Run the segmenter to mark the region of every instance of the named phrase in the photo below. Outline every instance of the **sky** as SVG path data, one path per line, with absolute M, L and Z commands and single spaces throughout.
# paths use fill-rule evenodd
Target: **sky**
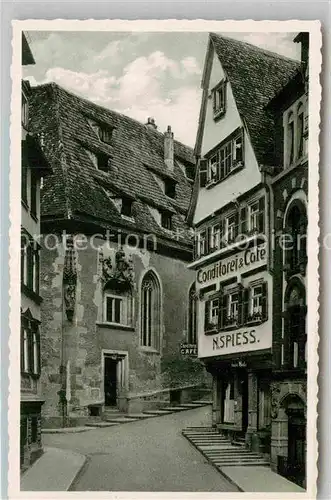
M 163 132 L 171 125 L 175 138 L 190 146 L 194 147 L 201 99 L 201 79 L 208 38 L 208 32 L 157 32 L 151 33 L 95 32 L 87 31 L 73 32 L 55 31 L 51 32 L 29 31 L 27 35 L 36 64 L 23 68 L 23 78 L 28 79 L 32 86 L 49 82 L 55 82 L 66 89 L 95 103 L 119 112 L 146 123 L 148 117 L 153 117 L 159 130 Z M 300 59 L 300 45 L 292 41 L 297 33 L 226 33 L 226 36 L 245 41 L 294 59 Z

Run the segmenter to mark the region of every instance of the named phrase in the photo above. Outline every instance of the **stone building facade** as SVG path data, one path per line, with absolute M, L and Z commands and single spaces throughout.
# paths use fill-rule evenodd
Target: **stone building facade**
M 186 268 L 192 257 L 192 233 L 185 221 L 193 184 L 194 166 L 192 150 L 175 140 L 170 128 L 163 134 L 158 131 L 153 118 L 144 125 L 120 114 L 107 110 L 67 92 L 53 83 L 35 88 L 33 96 L 34 128 L 43 130 L 46 153 L 54 169 L 54 175 L 45 180 L 42 191 L 42 231 L 43 235 L 41 269 L 42 317 L 42 387 L 45 400 L 43 415 L 45 426 L 82 424 L 91 416 L 101 415 L 105 408 L 112 407 L 130 413 L 163 406 L 167 404 L 197 398 L 208 388 L 208 378 L 203 365 L 196 357 L 182 355 L 181 343 L 196 344 L 194 272 Z
M 273 469 L 301 485 L 305 486 L 306 442 L 307 360 L 307 331 L 306 327 L 307 309 L 306 291 L 307 286 L 306 266 L 307 262 L 308 190 L 308 69 L 309 37 L 308 33 L 300 33 L 294 41 L 301 44 L 301 67 L 297 73 L 270 103 L 269 108 L 275 114 L 277 143 L 281 145 L 280 152 L 283 158 L 284 169 L 270 181 L 273 194 L 275 247 L 273 261 L 274 276 L 273 283 L 274 290 L 273 309 L 273 380 L 271 388 L 272 403 L 271 454 L 271 465 Z M 280 244 L 281 238 L 289 238 L 287 243 Z
M 22 80 L 21 107 L 21 144 L 22 148 L 21 171 L 21 311 L 21 330 L 20 334 L 21 350 L 20 370 L 21 376 L 20 433 L 20 465 L 22 469 L 27 468 L 42 452 L 41 427 L 41 407 L 43 403 L 40 380 L 40 308 L 41 300 L 39 285 L 39 270 L 40 248 L 38 236 L 40 232 L 40 178 L 50 173 L 50 167 L 42 151 L 42 142 L 37 134 L 32 134 L 29 125 L 29 102 L 31 91 L 28 81 Z M 35 62 L 26 37 L 23 32 L 22 37 L 22 65 L 34 64 Z
M 303 485 L 305 427 L 304 421 L 305 395 L 305 272 L 306 258 L 305 249 L 283 251 L 278 241 L 282 234 L 290 231 L 296 241 L 307 232 L 307 92 L 302 64 L 254 46 L 214 34 L 210 34 L 202 82 L 203 93 L 195 151 L 198 167 L 188 218 L 196 230 L 195 256 L 190 268 L 196 270 L 196 284 L 198 296 L 198 355 L 213 377 L 213 424 L 238 443 L 245 443 L 248 448 L 271 457 L 271 467 Z M 303 53 L 308 54 L 306 35 L 297 39 L 304 40 Z M 299 472 L 293 466 L 296 458 L 300 461 Z

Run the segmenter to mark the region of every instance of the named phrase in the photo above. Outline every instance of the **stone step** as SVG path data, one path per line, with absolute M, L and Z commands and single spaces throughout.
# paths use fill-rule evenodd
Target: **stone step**
M 207 405 L 212 404 L 212 400 L 197 400 L 195 401 L 192 402 L 195 403 L 202 405 Z
M 164 415 L 171 414 L 171 411 L 163 410 L 147 410 L 143 412 L 144 414 L 149 415 L 159 416 Z
M 139 419 L 126 417 L 125 416 L 123 417 L 118 417 L 108 418 L 107 417 L 106 422 L 116 423 L 120 424 L 121 423 L 125 423 L 137 421 Z
M 269 466 L 269 462 L 265 460 L 255 460 L 250 460 L 214 460 L 213 463 L 218 466 L 265 466 Z
M 203 404 L 197 403 L 183 403 L 178 406 L 180 406 L 184 408 L 191 409 L 198 408 L 204 406 Z
M 211 450 L 210 452 L 206 453 L 209 456 L 240 456 L 244 457 L 248 456 L 253 457 L 260 457 L 262 456 L 257 453 L 251 452 L 250 453 L 247 449 L 247 453 L 246 451 L 238 453 L 233 452 L 233 450 L 229 449 L 224 449 L 219 451 L 215 450 Z
M 111 422 L 101 421 L 97 421 L 99 422 L 90 422 L 86 423 L 86 426 L 89 427 L 95 427 L 99 428 L 110 427 L 116 425 L 117 425 L 117 423 Z
M 183 406 L 166 406 L 168 407 L 163 407 L 162 409 L 167 411 L 174 412 L 184 411 L 186 408 L 181 407 Z
M 131 413 L 124 416 L 127 418 L 142 419 L 150 418 L 154 416 L 142 413 Z
M 204 427 L 206 428 L 200 427 L 190 427 L 183 429 L 182 433 L 186 432 L 192 432 L 204 434 L 207 434 L 211 432 L 214 433 L 216 432 L 220 434 L 215 428 L 211 427 Z

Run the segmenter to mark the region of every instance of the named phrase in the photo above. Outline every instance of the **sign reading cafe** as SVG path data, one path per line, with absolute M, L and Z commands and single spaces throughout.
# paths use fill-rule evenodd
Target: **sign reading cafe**
M 211 281 L 218 280 L 223 278 L 226 279 L 259 267 L 267 263 L 267 254 L 265 246 L 256 246 L 245 250 L 227 258 L 221 260 L 212 265 L 198 271 L 197 274 L 197 283 L 201 285 L 208 283 Z

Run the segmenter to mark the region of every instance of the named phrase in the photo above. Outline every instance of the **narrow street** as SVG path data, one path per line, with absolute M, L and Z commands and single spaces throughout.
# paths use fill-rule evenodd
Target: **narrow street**
M 84 433 L 44 435 L 44 445 L 80 452 L 88 456 L 88 462 L 72 486 L 72 490 L 79 491 L 199 491 L 232 492 L 238 490 L 209 464 L 205 460 L 203 456 L 181 435 L 182 429 L 189 426 L 209 425 L 211 418 L 211 407 L 196 409 L 107 428 L 92 430 Z

